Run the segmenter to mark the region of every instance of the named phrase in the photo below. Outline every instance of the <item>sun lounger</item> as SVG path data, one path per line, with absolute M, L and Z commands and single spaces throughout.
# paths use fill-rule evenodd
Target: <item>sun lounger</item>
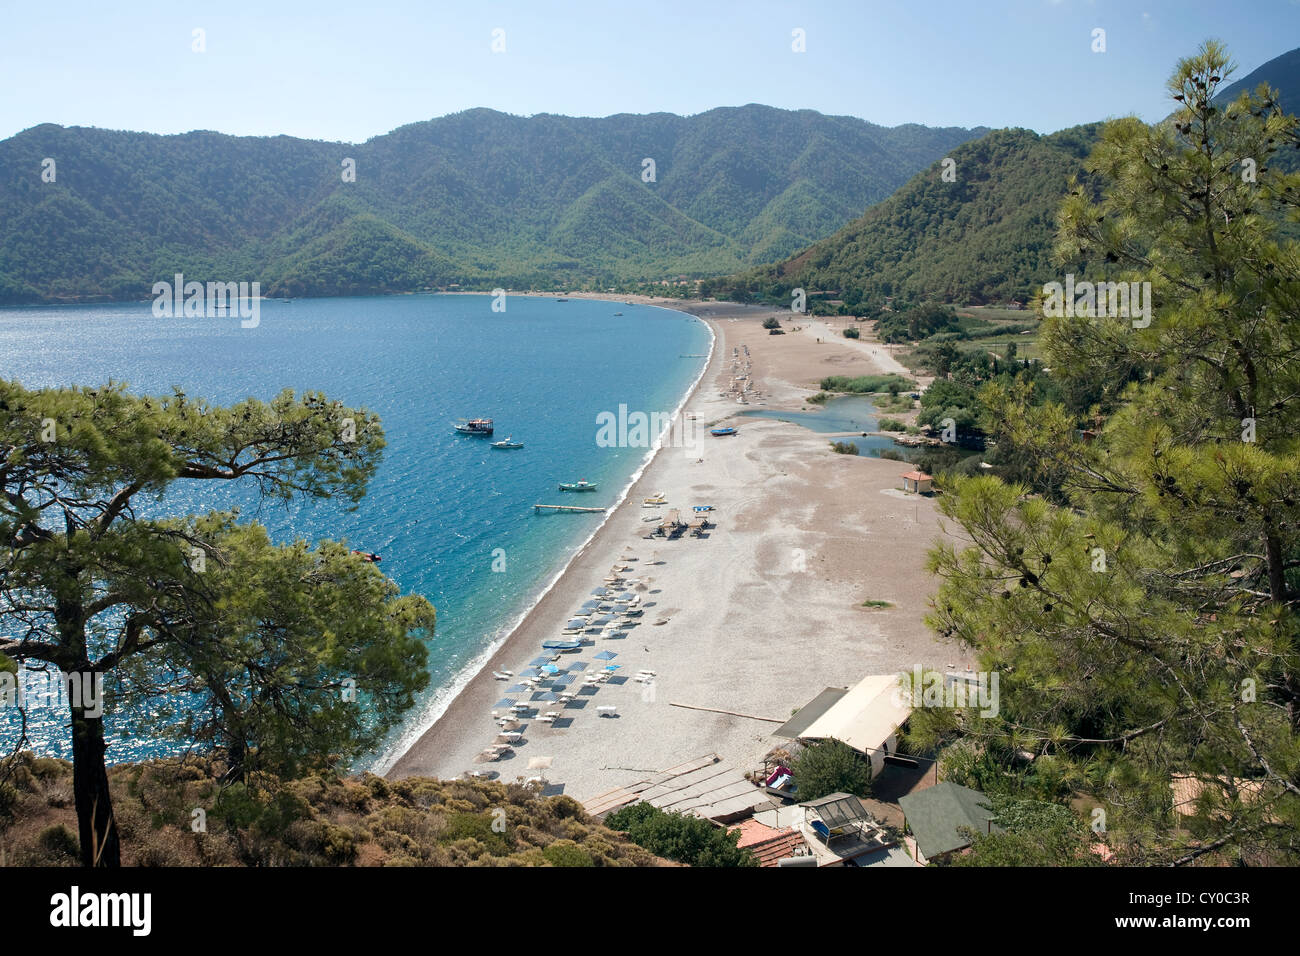
M 493 675 L 494 679 L 499 680 L 509 680 L 512 675 L 507 672 L 493 671 Z
M 617 716 L 617 707 L 612 705 L 605 705 L 596 708 L 598 716 L 605 717 Z

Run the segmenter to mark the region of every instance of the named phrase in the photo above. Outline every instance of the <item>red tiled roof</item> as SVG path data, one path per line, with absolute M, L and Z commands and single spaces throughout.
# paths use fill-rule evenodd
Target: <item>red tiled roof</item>
M 753 853 L 761 867 L 776 867 L 779 860 L 791 856 L 799 848 L 805 845 L 804 837 L 799 832 L 792 829 L 779 829 L 768 826 L 751 818 L 740 822 L 732 831 L 738 830 L 742 833 L 737 847 L 749 849 Z
M 902 478 L 916 480 L 932 480 L 932 476 L 920 471 L 911 471 L 901 475 Z

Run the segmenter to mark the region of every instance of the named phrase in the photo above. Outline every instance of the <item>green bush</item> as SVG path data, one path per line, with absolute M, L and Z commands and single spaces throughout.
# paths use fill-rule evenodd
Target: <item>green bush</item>
M 860 335 L 859 328 L 851 326 L 843 330 L 843 337 L 850 339 L 859 339 Z
M 40 847 L 55 857 L 65 856 L 71 859 L 77 859 L 80 853 L 78 837 L 66 825 L 58 824 L 45 829 L 37 836 L 37 842 Z
M 871 764 L 859 753 L 840 741 L 832 739 L 808 745 L 790 763 L 800 802 L 815 800 L 833 793 L 841 792 L 858 796 L 869 796 L 871 784 Z
M 739 833 L 731 833 L 702 818 L 663 811 L 647 803 L 635 803 L 609 815 L 604 823 L 612 829 L 625 831 L 633 842 L 662 857 L 692 866 L 709 867 L 743 867 L 758 866 L 750 851 L 737 848 Z
M 560 840 L 543 849 L 542 856 L 554 867 L 588 867 L 593 865 L 593 858 L 589 853 L 572 841 L 568 840 Z
M 829 392 L 843 392 L 859 394 L 886 391 L 891 384 L 897 384 L 900 388 L 913 386 L 912 380 L 893 374 L 851 377 L 847 376 L 827 376 L 820 381 L 820 389 Z
M 834 452 L 838 454 L 859 455 L 859 448 L 852 442 L 840 441 L 831 442 L 831 447 Z
M 781 328 L 779 320 L 776 317 L 772 316 L 764 320 L 762 327 L 767 330 L 777 329 Z
M 878 422 L 878 427 L 880 431 L 899 432 L 903 432 L 907 426 L 901 421 L 896 419 L 885 417 L 881 417 Z
M 817 394 L 807 399 L 808 404 L 822 405 L 832 396 L 824 391 L 819 391 Z

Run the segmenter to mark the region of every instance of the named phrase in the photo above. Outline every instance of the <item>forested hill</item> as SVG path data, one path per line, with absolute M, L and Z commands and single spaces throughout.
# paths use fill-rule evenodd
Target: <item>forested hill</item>
M 1097 139 L 1101 124 L 1088 124 L 1044 136 L 1020 129 L 999 130 L 952 150 L 951 182 L 943 179 L 944 167 L 938 161 L 915 176 L 895 194 L 826 239 L 786 259 L 703 284 L 703 294 L 727 298 L 779 300 L 788 303 L 792 288 L 835 293 L 852 309 L 880 306 L 888 296 L 902 300 L 937 299 L 978 305 L 1028 299 L 1043 283 L 1059 277 L 1051 259 L 1057 212 L 1071 176 L 1084 178 L 1084 161 Z M 1296 112 L 1300 75 L 1299 48 L 1271 60 L 1218 92 L 1214 102 L 1222 104 L 1267 83 L 1287 112 Z M 1272 160 L 1280 170 L 1300 168 L 1300 144 L 1285 144 Z M 1294 236 L 1300 229 L 1286 223 L 1282 234 Z
M 724 274 L 785 256 L 830 233 L 901 186 L 911 175 L 986 129 L 875 126 L 860 119 L 750 105 L 684 117 L 668 114 L 622 115 L 593 119 L 540 115 L 525 119 L 482 108 L 406 126 L 358 145 L 198 132 L 169 136 L 43 124 L 0 142 L 0 303 L 86 297 L 145 298 L 154 282 L 180 272 L 194 280 L 261 281 L 263 294 L 318 295 L 404 290 L 461 282 L 515 287 Z M 355 160 L 355 182 L 344 182 L 342 163 Z
M 724 297 L 783 299 L 797 286 L 811 291 L 835 291 L 848 306 L 879 305 L 888 297 L 983 303 L 1026 299 L 1034 285 L 1051 280 L 1051 249 L 1056 213 L 1071 176 L 1083 176 L 1083 162 L 1096 139 L 1098 123 L 1043 136 L 1024 129 L 1000 130 L 952 150 L 949 181 L 944 178 L 945 166 L 938 162 L 918 174 L 899 191 L 832 236 L 782 262 L 706 283 L 704 293 Z

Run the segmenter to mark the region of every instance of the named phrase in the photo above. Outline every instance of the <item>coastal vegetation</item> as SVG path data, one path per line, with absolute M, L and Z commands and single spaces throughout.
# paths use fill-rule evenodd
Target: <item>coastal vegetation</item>
M 838 454 L 853 455 L 859 455 L 859 448 L 853 442 L 841 441 L 838 440 L 831 443 L 831 447 L 834 452 Z
M 405 595 L 372 564 L 332 541 L 273 543 L 260 523 L 239 520 L 238 508 L 170 515 L 146 506 L 170 492 L 198 486 L 243 487 L 265 503 L 327 498 L 356 506 L 378 464 L 385 440 L 377 416 L 314 393 L 283 392 L 269 403 L 250 399 L 223 408 L 184 394 L 138 397 L 120 385 L 35 389 L 0 380 L 0 445 L 7 451 L 0 469 L 0 537 L 9 544 L 0 560 L 0 670 L 41 669 L 72 677 L 70 692 L 59 698 L 70 719 L 73 757 L 72 792 L 83 864 L 112 867 L 121 861 L 119 834 L 105 760 L 105 718 L 142 710 L 130 729 L 191 742 L 201 751 L 221 754 L 228 782 L 244 781 L 257 772 L 294 776 L 371 752 L 428 681 L 424 640 L 435 625 L 435 609 L 422 597 Z
M 1300 148 L 1300 128 L 1267 91 L 1217 106 L 1214 97 L 1231 70 L 1225 49 L 1211 41 L 1180 63 L 1168 87 L 1176 109 L 1169 123 L 1151 126 L 1126 118 L 1106 125 L 1086 166 L 1101 192 L 1074 184 L 1060 208 L 1056 250 L 1061 269 L 1104 279 L 1150 281 L 1158 307 L 1148 327 L 1120 317 L 1071 316 L 1045 319 L 1041 342 L 1059 392 L 1035 403 L 1033 381 L 988 382 L 977 393 L 1000 454 L 1015 462 L 1019 480 L 983 475 L 949 483 L 938 507 L 959 526 L 970 544 L 940 543 L 931 553 L 930 568 L 942 580 L 929 621 L 938 632 L 975 648 L 982 670 L 1001 674 L 1001 707 L 996 715 L 924 709 L 912 716 L 912 746 L 944 746 L 945 762 L 981 789 L 1019 799 L 1089 802 L 1106 849 L 1127 864 L 1297 863 L 1300 816 L 1300 502 L 1295 493 L 1300 451 L 1296 429 L 1300 342 L 1300 247 L 1277 228 L 1280 219 L 1300 220 L 1300 176 L 1273 162 L 1275 153 Z M 1043 845 L 1059 858 L 1074 858 L 1074 838 L 1016 840 L 1014 835 L 980 850 L 985 860 L 1041 861 Z M 1258 177 L 1241 176 L 1242 156 L 1255 158 Z M 1081 432 L 1076 409 L 1086 395 L 1089 427 Z
M 758 863 L 749 851 L 736 846 L 740 836 L 739 831 L 731 832 L 695 815 L 664 811 L 648 803 L 638 801 L 606 816 L 605 827 L 624 832 L 631 841 L 660 857 L 691 866 L 706 867 L 755 867 Z
M 291 779 L 260 771 L 233 785 L 221 760 L 189 757 L 113 766 L 108 772 L 122 844 L 122 863 L 132 866 L 656 866 L 663 861 L 592 818 L 569 796 L 543 797 L 536 786 L 492 781 L 446 781 L 417 777 L 390 781 L 370 774 L 352 778 L 320 770 Z M 73 769 L 70 762 L 24 754 L 10 760 L 0 781 L 0 865 L 73 866 L 81 859 L 75 814 L 72 809 Z
M 828 376 L 821 379 L 819 385 L 822 391 L 858 394 L 865 394 L 889 391 L 893 392 L 897 389 L 914 387 L 915 383 L 911 380 L 899 375 L 891 373 L 877 375 L 855 376 Z
M 861 797 L 871 795 L 871 765 L 859 752 L 843 742 L 833 739 L 811 742 L 792 757 L 790 768 L 798 786 L 799 801 L 815 800 L 834 793 L 844 793 Z

